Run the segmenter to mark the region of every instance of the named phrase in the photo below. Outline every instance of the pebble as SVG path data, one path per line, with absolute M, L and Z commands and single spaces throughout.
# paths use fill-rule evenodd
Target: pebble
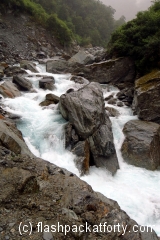
M 49 232 L 44 232 L 43 235 L 43 239 L 46 240 L 53 240 L 53 237 L 51 233 Z

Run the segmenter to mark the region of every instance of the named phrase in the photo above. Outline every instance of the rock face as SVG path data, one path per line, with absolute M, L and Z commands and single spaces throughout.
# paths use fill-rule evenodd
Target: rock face
M 140 119 L 148 121 L 152 121 L 158 123 L 160 123 L 160 71 L 154 71 L 150 73 L 139 79 L 135 82 L 135 93 L 133 105 L 133 108 L 137 114 Z
M 21 91 L 28 91 L 32 89 L 32 85 L 29 80 L 25 79 L 23 76 L 19 75 L 15 75 L 14 77 L 13 75 L 13 83 L 15 83 Z
M 81 50 L 79 52 L 72 57 L 70 58 L 68 62 L 70 63 L 74 63 L 75 61 L 75 63 L 84 64 L 84 65 L 86 64 L 90 64 L 94 62 L 95 58 L 93 55 L 88 52 Z
M 5 147 L 10 150 L 16 154 L 26 154 L 29 156 L 33 156 L 33 155 L 28 148 L 23 139 L 22 136 L 21 132 L 16 128 L 14 124 L 4 120 L 4 121 L 0 119 L 0 145 L 4 147 Z
M 54 82 L 55 84 L 55 81 L 53 77 L 43 77 L 39 82 L 39 87 L 45 89 L 51 90 L 51 91 L 55 89 Z
M 72 90 L 65 94 L 60 97 L 59 108 L 61 113 L 63 117 L 71 123 L 74 129 L 80 140 L 84 140 L 88 139 L 90 146 L 90 148 L 94 163 L 96 166 L 101 167 L 99 166 L 105 167 L 114 174 L 119 167 L 114 145 L 113 141 L 113 137 L 111 127 L 111 122 L 106 114 L 104 102 L 103 95 L 100 85 L 97 83 L 91 83 L 76 91 Z M 74 141 L 70 133 L 70 139 L 73 144 Z
M 1 93 L 4 97 L 13 98 L 21 96 L 21 93 L 20 92 L 12 82 L 8 81 L 0 85 L 0 95 Z
M 22 238 L 19 233 L 19 223 L 27 224 L 31 223 L 34 230 L 30 237 L 34 240 L 41 239 L 54 239 L 58 240 L 67 239 L 71 240 L 80 239 L 100 239 L 104 240 L 108 239 L 147 240 L 158 240 L 158 238 L 154 231 L 153 232 L 143 233 L 137 231 L 139 227 L 137 223 L 133 220 L 123 211 L 120 208 L 116 202 L 105 197 L 101 194 L 94 192 L 89 185 L 71 173 L 48 162 L 38 158 L 32 158 L 25 156 L 13 157 L 10 159 L 7 152 L 1 159 L 0 164 L 0 190 L 1 212 L 0 224 L 1 228 L 0 235 L 1 239 L 12 239 L 21 240 Z M 116 225 L 120 225 L 119 230 L 107 232 L 107 227 Z M 64 228 L 58 231 L 58 223 L 64 227 L 66 226 L 69 231 L 65 233 Z M 28 233 L 23 233 L 23 239 L 28 239 Z M 77 226 L 77 231 L 72 231 L 73 224 Z M 56 231 L 51 231 L 51 225 L 56 227 Z M 133 232 L 133 226 L 137 224 L 136 232 Z M 103 231 L 104 227 L 103 225 L 106 221 L 105 231 Z M 122 226 L 127 230 L 123 231 Z M 100 230 L 100 222 L 102 226 Z M 86 231 L 86 226 L 88 227 Z
M 84 76 L 85 77 L 90 81 L 102 83 L 111 83 L 121 89 L 132 86 L 134 85 L 135 73 L 135 69 L 134 62 L 129 58 L 118 58 L 120 59 L 111 60 L 98 63 L 96 63 L 86 66 L 83 68 L 77 68 L 74 73 L 79 74 L 79 72 L 83 72 Z
M 88 174 L 89 173 L 90 159 L 90 151 L 89 144 L 87 140 L 83 141 L 79 141 L 75 146 L 72 151 L 76 156 L 75 160 L 74 160 L 77 167 L 79 171 L 81 176 L 85 174 Z
M 148 169 L 149 170 L 153 170 L 157 169 L 160 165 L 160 125 L 155 123 L 137 120 L 131 120 L 125 124 L 123 131 L 126 137 L 122 145 L 121 149 L 124 160 L 130 164 Z

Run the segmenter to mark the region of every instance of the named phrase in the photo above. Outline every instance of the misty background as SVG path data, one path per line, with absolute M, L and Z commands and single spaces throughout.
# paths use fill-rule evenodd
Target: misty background
M 148 7 L 150 7 L 152 3 L 151 0 L 102 0 L 100 1 L 108 6 L 110 6 L 117 11 L 115 13 L 114 15 L 115 19 L 119 19 L 122 15 L 124 15 L 126 19 L 126 21 L 128 21 L 134 18 L 135 18 L 136 14 L 140 11 L 144 11 L 148 9 Z

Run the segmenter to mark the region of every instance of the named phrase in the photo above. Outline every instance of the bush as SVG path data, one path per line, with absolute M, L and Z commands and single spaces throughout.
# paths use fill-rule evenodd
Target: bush
M 143 74 L 149 71 L 157 66 L 160 56 L 160 27 L 159 29 L 160 23 L 160 0 L 154 2 L 152 6 L 147 11 L 141 12 L 137 14 L 137 18 L 130 21 L 116 30 L 112 35 L 111 39 L 108 45 L 109 51 L 112 56 L 119 57 L 124 56 L 128 56 L 132 57 L 135 61 L 138 71 Z

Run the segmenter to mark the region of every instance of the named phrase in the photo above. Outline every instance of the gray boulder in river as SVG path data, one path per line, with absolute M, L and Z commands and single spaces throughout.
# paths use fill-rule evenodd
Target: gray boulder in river
M 160 165 L 160 125 L 155 123 L 151 122 L 136 120 L 131 120 L 125 124 L 123 131 L 126 137 L 122 145 L 121 149 L 124 160 L 130 164 L 134 165 L 138 167 L 142 167 L 147 169 L 150 170 L 156 170 Z
M 64 94 L 60 97 L 59 108 L 62 116 L 72 124 L 75 130 L 78 135 L 80 140 L 88 139 L 90 147 L 90 149 L 94 164 L 98 167 L 106 167 L 113 175 L 119 167 L 114 144 L 113 141 L 113 136 L 111 128 L 111 123 L 106 113 L 102 90 L 98 83 L 91 83 L 75 91 L 71 90 Z

